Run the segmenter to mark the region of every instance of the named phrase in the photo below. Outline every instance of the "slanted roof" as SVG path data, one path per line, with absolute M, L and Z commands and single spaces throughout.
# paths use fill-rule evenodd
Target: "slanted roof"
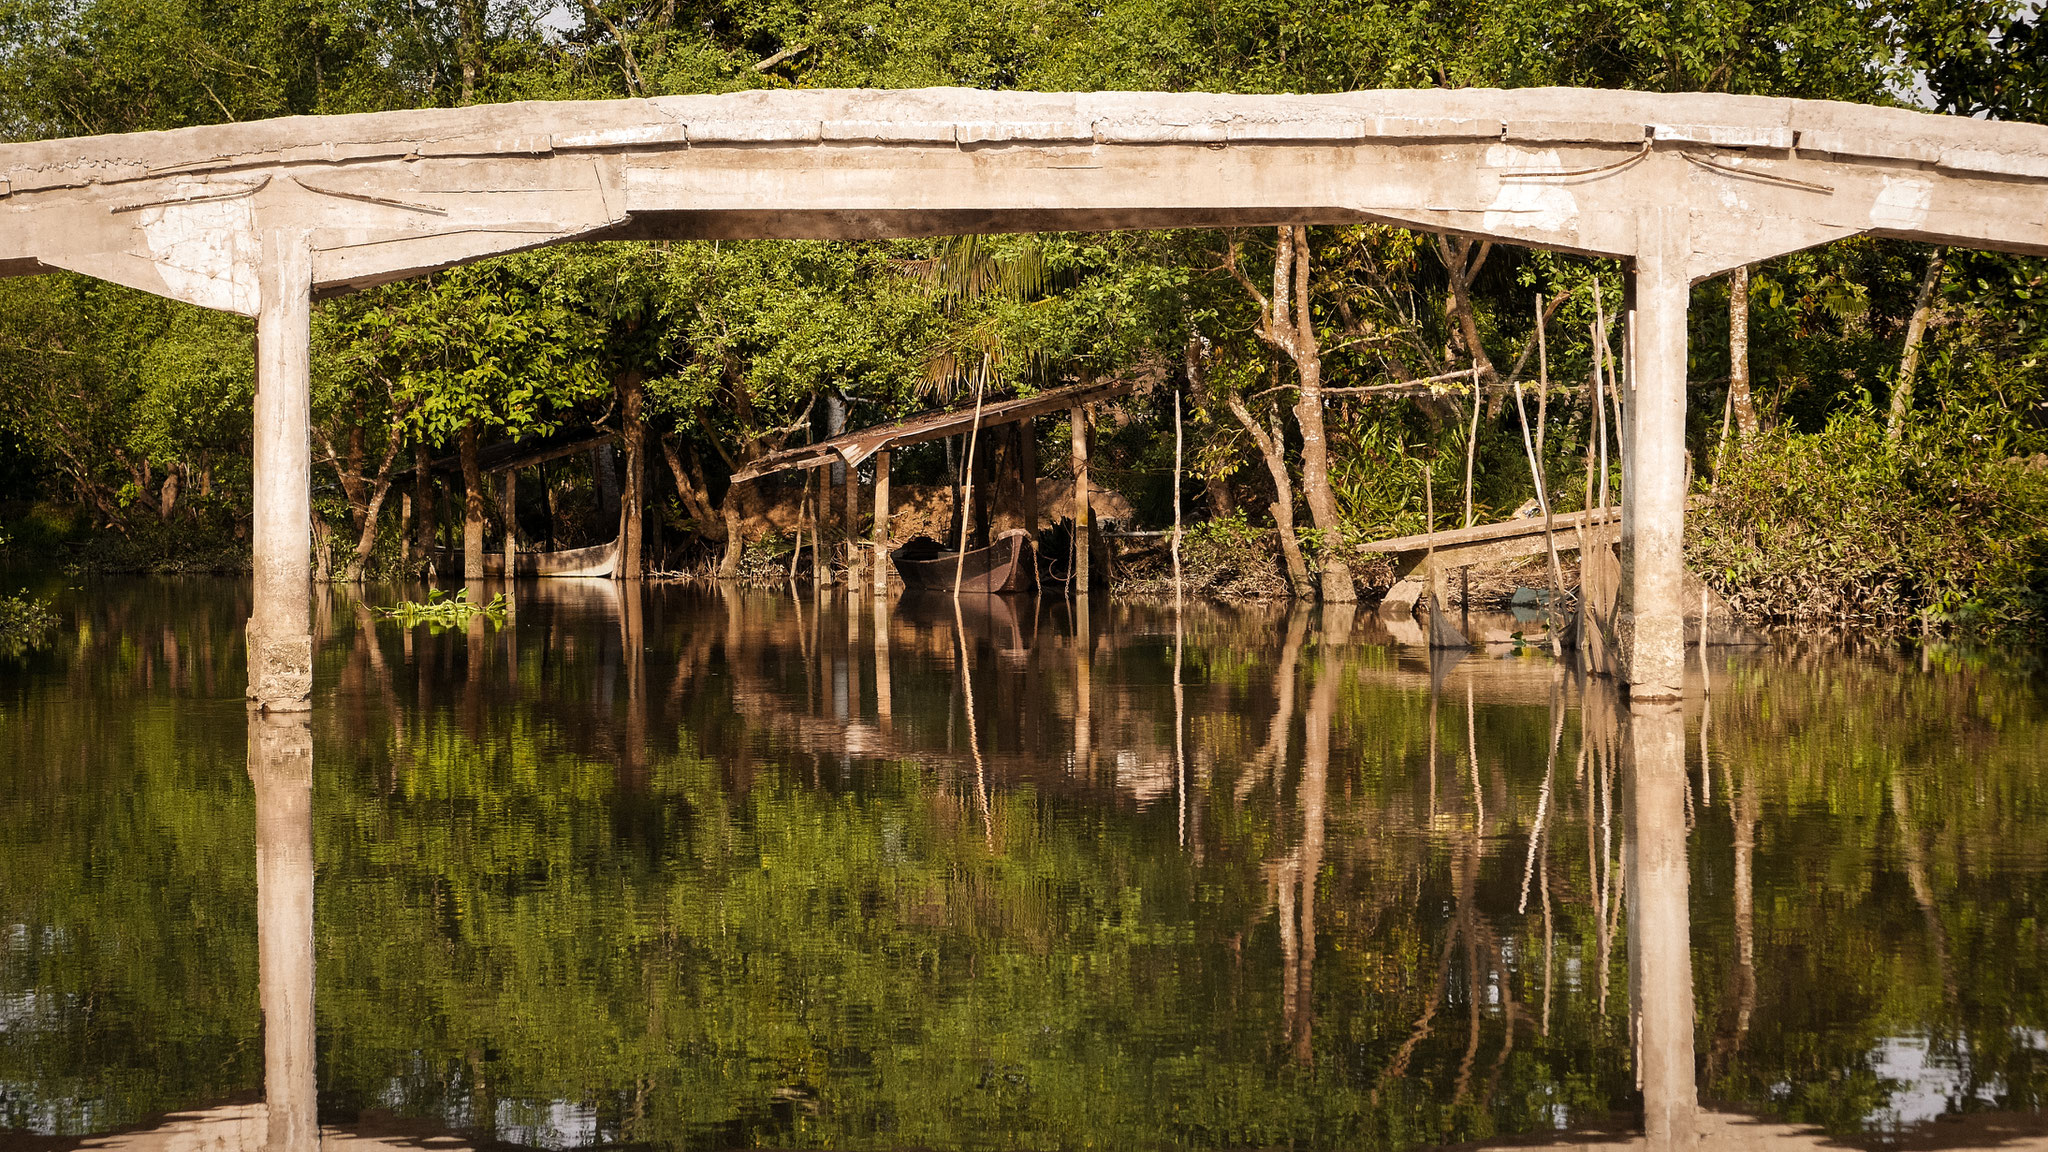
M 854 467 L 881 450 L 929 441 L 970 431 L 977 421 L 973 405 L 957 409 L 927 413 L 888 424 L 875 426 L 766 455 L 730 477 L 736 483 L 794 468 L 814 468 L 842 462 Z M 985 404 L 978 415 L 981 427 L 989 427 L 1033 419 L 1037 416 L 1129 393 L 1140 379 L 1128 376 L 1110 380 L 1073 385 L 1025 397 Z

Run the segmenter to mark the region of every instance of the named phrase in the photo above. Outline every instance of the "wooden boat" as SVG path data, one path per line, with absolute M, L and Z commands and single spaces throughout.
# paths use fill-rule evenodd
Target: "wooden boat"
M 952 591 L 958 571 L 962 593 L 986 593 L 1029 592 L 1037 587 L 1036 555 L 1029 532 L 1016 528 L 1002 534 L 988 547 L 966 551 L 964 558 L 927 537 L 917 537 L 889 554 L 906 588 Z
M 611 577 L 617 569 L 619 545 L 616 539 L 607 543 L 583 548 L 548 552 L 521 552 L 515 554 L 515 572 L 518 577 Z M 444 575 L 461 575 L 464 567 L 463 553 L 454 550 L 436 549 L 435 557 L 437 571 Z M 502 578 L 504 574 L 502 550 L 485 551 L 483 574 L 486 578 Z

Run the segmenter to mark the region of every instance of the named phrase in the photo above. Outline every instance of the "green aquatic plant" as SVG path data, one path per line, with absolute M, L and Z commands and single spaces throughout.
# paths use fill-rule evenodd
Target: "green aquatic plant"
M 47 604 L 30 596 L 25 591 L 19 595 L 0 598 L 0 655 L 12 657 L 41 646 L 57 623 L 57 616 Z
M 459 590 L 451 597 L 444 597 L 440 589 L 429 589 L 426 601 L 403 601 L 393 606 L 374 609 L 383 617 L 396 620 L 408 628 L 424 624 L 436 631 L 451 628 L 465 628 L 475 618 L 480 616 L 494 626 L 502 627 L 506 622 L 508 603 L 503 593 L 497 593 L 489 603 L 475 604 L 468 599 L 467 589 Z

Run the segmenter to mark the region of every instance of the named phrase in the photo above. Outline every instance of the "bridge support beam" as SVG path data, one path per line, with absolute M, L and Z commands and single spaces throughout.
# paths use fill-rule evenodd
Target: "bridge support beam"
M 312 681 L 312 643 L 309 615 L 311 568 L 310 453 L 310 319 L 313 266 L 308 232 L 278 230 L 265 233 L 259 277 L 260 307 L 257 320 L 253 453 L 253 546 L 254 606 L 247 633 L 249 698 L 265 713 L 309 710 Z
M 1689 282 L 1687 274 L 1688 218 L 1682 207 L 1644 215 L 1642 249 L 1634 264 L 1632 322 L 1628 325 L 1629 370 L 1623 386 L 1624 414 L 1621 574 L 1617 620 L 1620 678 L 1628 685 L 1631 699 L 1665 699 L 1681 697 L 1684 670 L 1683 559 L 1686 470 L 1685 419 Z

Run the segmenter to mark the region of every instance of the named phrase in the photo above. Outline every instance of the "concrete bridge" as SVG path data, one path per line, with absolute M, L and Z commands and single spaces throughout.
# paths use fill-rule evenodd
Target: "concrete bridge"
M 2048 253 L 2048 129 L 1808 100 L 1556 89 L 1387 91 L 1304 97 L 1137 93 L 1040 94 L 950 90 L 765 92 L 598 102 L 530 103 L 273 121 L 0 146 L 0 274 L 70 269 L 198 305 L 257 318 L 254 545 L 257 607 L 250 623 L 251 696 L 269 711 L 305 709 L 311 690 L 308 333 L 311 300 L 507 252 L 570 240 L 738 237 L 852 238 L 1056 229 L 1079 230 L 1378 221 L 1631 261 L 1630 380 L 1625 384 L 1623 568 L 1617 618 L 1621 676 L 1642 699 L 1680 692 L 1686 309 L 1691 284 L 1759 260 L 1861 233 L 2029 253 Z

